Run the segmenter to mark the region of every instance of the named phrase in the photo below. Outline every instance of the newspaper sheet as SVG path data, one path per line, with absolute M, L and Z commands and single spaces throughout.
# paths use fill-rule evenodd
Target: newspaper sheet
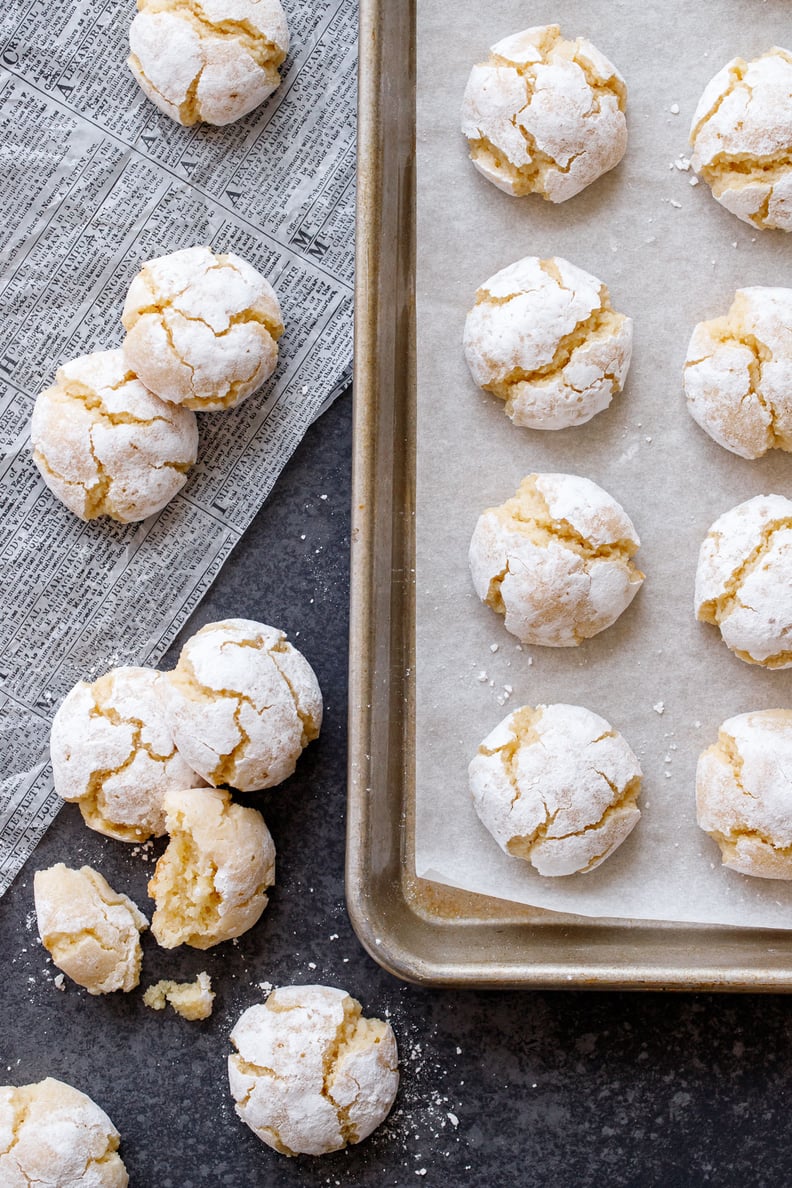
M 307 426 L 349 382 L 351 366 L 357 28 L 357 0 L 284 0 L 293 47 L 282 69 L 282 85 L 265 105 L 231 126 L 181 128 L 143 97 L 125 64 L 134 0 L 11 0 L 0 7 L 0 686 L 0 741 L 5 777 L 0 785 L 0 894 L 5 890 L 58 810 L 48 763 L 49 724 L 60 699 L 76 681 L 120 664 L 155 664 L 204 593 L 265 498 Z M 286 327 L 275 377 L 235 411 L 200 415 L 200 457 L 181 493 L 163 512 L 138 525 L 79 521 L 49 494 L 29 456 L 29 421 L 34 399 L 64 360 L 121 343 L 120 313 L 128 284 L 143 260 L 202 242 L 240 254 L 269 278 L 279 293 Z

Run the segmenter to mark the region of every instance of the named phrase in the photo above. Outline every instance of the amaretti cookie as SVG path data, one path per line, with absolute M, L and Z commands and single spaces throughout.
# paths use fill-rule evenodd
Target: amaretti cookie
M 257 922 L 268 903 L 266 892 L 275 882 L 275 847 L 262 815 L 254 809 L 232 803 L 229 793 L 224 790 L 198 788 L 166 793 L 164 800 L 169 844 L 157 863 L 148 891 L 157 904 L 151 926 L 156 941 L 166 949 L 185 943 L 201 950 L 243 934 Z
M 278 299 L 271 285 L 256 269 L 234 253 L 214 253 L 208 246 L 187 248 L 144 263 L 130 286 L 121 317 L 127 333 L 122 346 L 127 365 L 161 399 L 191 409 L 210 411 L 234 407 L 256 390 L 275 370 L 283 324 Z
M 287 641 L 283 631 L 249 620 L 234 619 L 206 625 L 184 645 L 175 671 L 165 674 L 160 688 L 172 734 L 184 759 L 212 785 L 227 784 L 242 791 L 253 791 L 275 786 L 294 772 L 297 760 L 307 743 L 318 736 L 322 718 L 322 699 L 315 673 L 300 652 Z
M 118 990 L 129 991 L 138 985 L 142 956 L 139 933 L 148 927 L 147 921 L 129 897 L 113 890 L 101 874 L 86 865 L 75 871 L 60 863 L 47 869 L 37 871 L 34 877 L 34 896 L 39 934 L 55 965 L 93 996 Z
M 65 698 L 53 719 L 50 746 L 55 791 L 65 800 L 78 803 L 86 825 L 108 836 L 128 842 L 139 842 L 166 832 L 162 798 L 169 789 L 182 789 L 202 782 L 178 753 L 156 688 L 162 674 L 143 667 L 120 667 L 109 672 L 90 684 L 81 680 Z
M 0 1087 L 0 1183 L 6 1188 L 122 1188 L 128 1187 L 129 1178 L 118 1150 L 120 1139 L 119 1133 L 106 1113 L 88 1096 L 64 1082 L 49 1077 L 35 1084 Z
M 138 0 L 138 10 L 129 32 L 130 52 L 128 64 L 142 90 L 158 108 L 178 123 L 189 126 L 201 121 L 220 126 L 233 122 L 260 105 L 280 84 L 279 68 L 287 55 L 289 40 L 286 18 L 279 0 L 201 0 L 200 4 L 185 0 Z
M 632 522 L 615 499 L 589 479 L 567 474 L 530 474 L 523 480 L 516 494 L 503 505 L 486 510 L 478 519 L 470 544 L 469 559 L 473 584 L 480 599 L 505 619 L 505 627 L 523 642 L 556 647 L 574 646 L 610 626 L 631 603 L 644 578 L 631 559 L 641 544 Z
M 784 48 L 774 47 L 749 63 L 738 57 L 729 62 L 717 73 L 704 90 L 693 117 L 690 134 L 692 166 L 722 205 L 742 220 L 760 228 L 792 229 L 792 54 Z
M 695 421 L 719 444 L 744 458 L 751 459 L 761 457 L 771 448 L 792 450 L 792 288 L 752 287 L 738 290 L 726 316 L 700 323 L 695 327 L 688 349 L 684 375 L 684 384 L 689 410 Z
M 505 193 L 516 196 L 537 193 L 554 203 L 566 201 L 620 162 L 627 145 L 625 81 L 610 61 L 586 39 L 564 40 L 557 24 L 526 29 L 493 45 L 488 60 L 473 67 L 466 85 L 462 108 L 462 130 L 469 143 L 471 160 L 478 171 Z
M 505 412 L 516 425 L 553 430 L 584 423 L 609 405 L 614 394 L 622 389 L 629 367 L 632 347 L 632 319 L 613 310 L 607 288 L 597 278 L 559 257 L 544 260 L 527 256 L 495 274 L 478 289 L 474 306 L 466 318 L 463 340 L 466 361 L 476 384 L 505 401 Z
M 137 378 L 119 349 L 83 356 L 63 365 L 57 372 L 55 384 L 37 396 L 30 426 L 33 457 L 48 488 L 78 517 L 87 521 L 103 515 L 124 523 L 142 520 L 162 509 L 181 488 L 197 456 L 198 430 L 194 413 L 159 398 Z
M 717 742 L 702 753 L 698 762 L 696 778 L 697 819 L 699 824 L 719 845 L 724 865 L 743 874 L 772 879 L 792 879 L 792 743 L 792 711 L 788 709 L 771 709 L 740 714 L 725 721 L 719 729 Z
M 342 989 L 312 985 L 274 989 L 265 1003 L 252 1006 L 243 1013 L 229 1036 L 237 1052 L 228 1058 L 229 1080 L 238 1115 L 265 1144 L 286 1155 L 322 1155 L 363 1140 L 386 1118 L 395 1098 L 399 1082 L 397 1048 L 393 1031 L 386 1021 L 363 1018 L 360 1004 Z
M 718 626 L 725 643 L 742 661 L 772 669 L 792 667 L 792 500 L 772 494 L 757 496 L 731 509 L 718 518 L 711 527 L 700 549 L 695 583 L 694 606 L 697 619 Z
M 469 767 L 470 787 L 477 815 L 505 853 L 529 861 L 542 876 L 562 876 L 594 870 L 625 840 L 640 818 L 637 802 L 642 774 L 637 758 L 623 738 L 606 720 L 584 707 L 556 704 L 536 707 L 524 706 L 511 713 L 484 739 Z

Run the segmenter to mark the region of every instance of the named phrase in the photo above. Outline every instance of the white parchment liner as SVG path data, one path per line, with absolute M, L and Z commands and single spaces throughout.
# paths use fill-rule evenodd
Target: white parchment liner
M 417 768 L 416 869 L 418 876 L 497 897 L 581 915 L 792 928 L 792 883 L 748 879 L 722 868 L 718 848 L 695 824 L 694 777 L 697 754 L 715 739 L 722 719 L 750 709 L 792 705 L 792 671 L 768 672 L 746 665 L 729 654 L 715 629 L 695 622 L 692 611 L 693 580 L 700 541 L 715 518 L 734 504 L 765 491 L 792 495 L 792 457 L 775 451 L 762 461 L 746 462 L 715 445 L 687 415 L 681 388 L 682 365 L 693 324 L 726 312 L 737 286 L 792 285 L 792 236 L 752 229 L 721 208 L 676 160 L 687 155 L 689 122 L 704 84 L 733 56 L 755 57 L 774 44 L 790 46 L 792 29 L 784 0 L 645 6 L 635 2 L 560 2 L 542 9 L 507 0 L 459 5 L 418 0 L 418 235 Z M 636 600 L 615 626 L 576 649 L 523 648 L 473 592 L 466 559 L 470 536 L 479 512 L 508 498 L 530 471 L 565 471 L 588 476 L 614 495 L 632 517 L 643 542 L 636 560 L 648 577 Z M 582 704 L 605 716 L 628 739 L 643 764 L 642 820 L 619 852 L 591 874 L 552 880 L 502 853 L 475 816 L 467 785 L 467 765 L 484 735 L 513 708 L 557 701 Z M 555 207 L 535 196 L 516 200 L 499 192 L 472 169 L 459 128 L 460 102 L 470 65 L 485 58 L 489 44 L 526 26 L 556 21 L 567 37 L 586 36 L 618 66 L 628 83 L 629 146 L 623 163 L 573 200 Z M 467 371 L 460 344 L 464 319 L 478 285 L 500 268 L 526 255 L 565 256 L 608 284 L 614 306 L 635 319 L 634 357 L 626 389 L 606 411 L 584 426 L 551 434 L 516 428 L 504 417 L 502 402 L 477 390 Z

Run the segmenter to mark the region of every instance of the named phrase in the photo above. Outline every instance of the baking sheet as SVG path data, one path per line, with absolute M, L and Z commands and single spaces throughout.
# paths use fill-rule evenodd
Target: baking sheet
M 647 10 L 637 4 L 561 3 L 544 12 L 510 2 L 460 8 L 418 0 L 417 220 L 418 495 L 416 582 L 417 738 L 416 873 L 423 878 L 509 900 L 587 916 L 792 928 L 792 887 L 778 881 L 749 880 L 721 868 L 718 848 L 695 826 L 694 775 L 698 752 L 715 739 L 719 722 L 736 712 L 789 704 L 792 672 L 763 672 L 732 658 L 713 628 L 695 622 L 691 607 L 696 554 L 708 527 L 727 508 L 760 492 L 790 493 L 790 458 L 777 453 L 750 463 L 722 450 L 691 422 L 684 406 L 680 375 L 690 333 L 696 321 L 725 313 L 736 287 L 789 283 L 792 244 L 784 233 L 759 232 L 727 214 L 683 167 L 690 118 L 706 82 L 732 56 L 752 57 L 788 39 L 788 12 L 780 0 L 750 10 L 731 2 Z M 550 881 L 500 852 L 473 812 L 467 785 L 467 764 L 486 733 L 514 707 L 556 701 L 584 704 L 607 718 L 637 750 L 644 771 L 642 821 L 617 853 L 590 875 Z M 511 496 L 524 475 L 534 470 L 582 473 L 611 491 L 632 517 L 644 542 L 636 560 L 647 576 L 641 593 L 615 626 L 576 649 L 522 648 L 474 594 L 466 563 L 470 535 L 480 511 Z M 475 173 L 458 129 L 461 97 L 470 66 L 499 38 L 526 26 L 558 21 L 566 36 L 586 35 L 617 64 L 627 81 L 630 142 L 624 162 L 578 197 L 555 208 L 535 197 L 515 201 Z M 625 390 L 605 412 L 581 428 L 546 434 L 512 427 L 499 401 L 477 390 L 465 367 L 460 343 L 464 319 L 478 285 L 500 268 L 525 255 L 564 256 L 604 280 L 615 305 L 636 322 L 633 361 Z

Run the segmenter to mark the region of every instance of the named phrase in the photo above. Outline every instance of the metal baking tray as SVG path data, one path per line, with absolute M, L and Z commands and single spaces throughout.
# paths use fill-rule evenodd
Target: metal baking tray
M 348 910 L 359 940 L 376 961 L 399 978 L 424 984 L 493 987 L 779 991 L 792 989 L 792 935 L 779 931 L 583 918 L 529 908 L 450 889 L 414 877 L 413 814 L 415 784 L 414 609 L 415 456 L 415 395 L 414 273 L 415 251 L 415 0 L 360 0 L 359 138 L 351 590 L 349 772 L 346 878 Z

